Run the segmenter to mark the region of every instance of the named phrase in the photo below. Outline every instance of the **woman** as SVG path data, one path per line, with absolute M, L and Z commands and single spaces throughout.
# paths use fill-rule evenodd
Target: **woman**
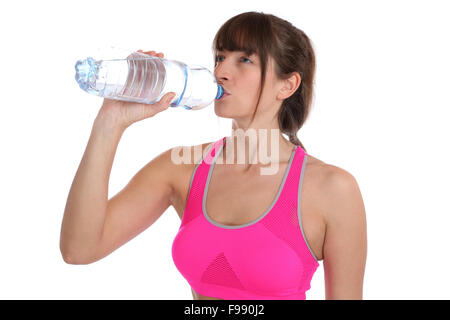
M 233 17 L 222 26 L 214 38 L 215 77 L 228 94 L 214 103 L 217 116 L 233 119 L 231 136 L 190 148 L 172 148 L 158 155 L 138 172 L 124 189 L 108 201 L 108 183 L 116 148 L 125 129 L 135 122 L 151 117 L 168 108 L 175 94 L 167 93 L 157 104 L 147 105 L 105 99 L 94 123 L 88 144 L 70 190 L 62 223 L 60 248 L 64 259 L 69 264 L 88 264 L 103 258 L 150 226 L 172 205 L 181 219 L 181 226 L 173 243 L 172 252 L 175 264 L 191 286 L 194 299 L 304 299 L 319 261 L 323 261 L 325 278 L 326 299 L 361 299 L 366 256 L 366 225 L 364 204 L 356 179 L 346 171 L 309 155 L 297 136 L 311 109 L 315 68 L 315 56 L 309 37 L 288 22 L 270 14 L 247 12 Z M 269 167 L 254 160 L 266 149 L 270 150 L 272 170 L 262 171 Z M 234 139 L 244 137 L 248 145 L 238 159 L 234 149 Z M 192 162 L 178 164 L 175 157 L 191 156 Z M 145 54 L 164 57 L 162 53 L 151 51 Z M 247 134 L 261 131 L 267 134 Z

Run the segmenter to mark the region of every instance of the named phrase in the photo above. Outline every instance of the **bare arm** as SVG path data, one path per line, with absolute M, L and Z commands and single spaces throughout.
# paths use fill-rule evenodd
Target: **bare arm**
M 66 204 L 61 230 L 60 247 L 64 260 L 69 263 L 74 263 L 78 261 L 83 257 L 91 256 L 93 251 L 101 238 L 106 215 L 106 209 L 108 198 L 108 184 L 113 161 L 118 144 L 124 130 L 118 126 L 104 124 L 97 118 L 94 123 L 88 143 L 72 184 Z
M 61 253 L 65 261 L 72 264 L 84 264 L 93 262 L 105 256 L 136 235 L 151 224 L 167 209 L 172 192 L 171 177 L 168 173 L 174 171 L 169 158 L 171 149 L 158 156 L 136 174 L 127 186 L 112 199 L 108 200 L 108 184 L 114 158 L 120 138 L 127 127 L 136 122 L 153 116 L 158 113 L 167 109 L 174 96 L 170 91 L 157 102 L 151 105 L 105 99 L 101 108 L 94 122 L 87 146 L 73 181 L 67 200 L 61 227 L 60 244 Z M 148 54 L 163 57 L 162 53 L 155 55 L 153 51 Z
M 324 264 L 326 299 L 342 299 L 349 300 L 362 299 L 363 295 L 363 283 L 367 250 L 366 220 L 365 211 L 363 200 L 357 183 L 353 176 L 344 170 L 335 167 L 330 173 L 327 178 L 323 189 L 324 193 L 324 215 L 326 218 L 326 233 L 323 252 L 324 254 Z
M 95 123 L 88 144 L 74 179 L 68 197 L 61 229 L 60 247 L 63 258 L 69 264 L 85 264 L 94 262 L 104 257 L 131 239 L 154 223 L 170 205 L 173 189 L 171 177 L 175 174 L 176 166 L 172 164 L 170 159 L 171 149 L 167 150 L 156 157 L 140 170 L 122 190 L 108 201 L 108 189 L 109 179 L 114 157 L 123 130 L 108 129 Z

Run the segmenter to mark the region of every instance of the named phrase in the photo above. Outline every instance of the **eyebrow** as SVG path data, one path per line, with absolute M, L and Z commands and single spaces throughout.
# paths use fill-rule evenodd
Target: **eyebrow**
M 244 50 L 240 50 L 230 51 L 226 50 L 226 51 L 231 52 L 237 52 L 241 54 L 246 54 L 247 56 L 247 52 Z M 217 50 L 217 53 L 225 53 L 225 50 Z M 252 54 L 248 55 L 249 56 L 257 56 L 256 53 L 250 53 Z

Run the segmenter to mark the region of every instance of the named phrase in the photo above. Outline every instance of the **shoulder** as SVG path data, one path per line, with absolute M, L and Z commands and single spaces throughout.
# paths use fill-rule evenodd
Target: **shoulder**
M 181 145 L 170 148 L 160 153 L 155 159 L 160 160 L 159 164 L 170 169 L 185 168 L 198 164 L 203 158 L 206 154 L 214 142 L 208 142 L 203 144 L 184 146 L 186 145 Z
M 367 229 L 364 205 L 357 181 L 351 173 L 339 167 L 321 162 L 317 162 L 311 166 L 317 177 L 313 183 L 315 187 L 314 191 L 317 196 L 315 200 L 325 223 L 325 229 L 322 249 L 325 277 L 326 281 L 325 286 L 326 299 L 361 299 L 364 273 L 367 251 Z
M 162 158 L 161 165 L 161 169 L 165 171 L 170 180 L 172 187 L 178 190 L 183 187 L 190 178 L 195 168 L 202 160 L 214 142 L 207 142 L 196 145 L 181 145 L 170 148 L 164 151 L 160 156 Z
M 198 164 L 200 163 L 214 142 L 207 142 L 199 145 L 183 146 L 177 146 L 164 150 L 151 160 L 143 169 L 146 170 L 158 171 L 162 174 L 166 175 L 172 181 L 177 180 L 183 172 L 191 170 Z
M 166 153 L 166 157 L 173 169 L 179 168 L 180 169 L 191 169 L 194 165 L 194 167 L 200 163 L 212 146 L 215 142 L 206 142 L 206 143 L 195 145 L 190 145 L 176 146 L 167 150 Z
M 334 165 L 326 163 L 312 156 L 308 155 L 307 167 L 306 171 L 309 171 L 309 176 L 317 196 L 316 200 L 320 211 L 327 225 L 332 223 L 343 222 L 350 220 L 361 219 L 365 214 L 364 206 L 359 186 L 357 180 L 349 171 Z

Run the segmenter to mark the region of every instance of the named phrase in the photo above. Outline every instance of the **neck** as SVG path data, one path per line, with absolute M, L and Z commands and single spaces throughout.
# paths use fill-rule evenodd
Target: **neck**
M 233 164 L 234 169 L 240 171 L 248 171 L 254 167 L 269 166 L 283 162 L 288 160 L 295 145 L 282 136 L 280 128 L 273 126 L 243 129 L 233 124 L 233 126 L 230 137 L 226 137 L 226 142 L 222 153 L 223 159 L 223 163 L 229 164 Z

